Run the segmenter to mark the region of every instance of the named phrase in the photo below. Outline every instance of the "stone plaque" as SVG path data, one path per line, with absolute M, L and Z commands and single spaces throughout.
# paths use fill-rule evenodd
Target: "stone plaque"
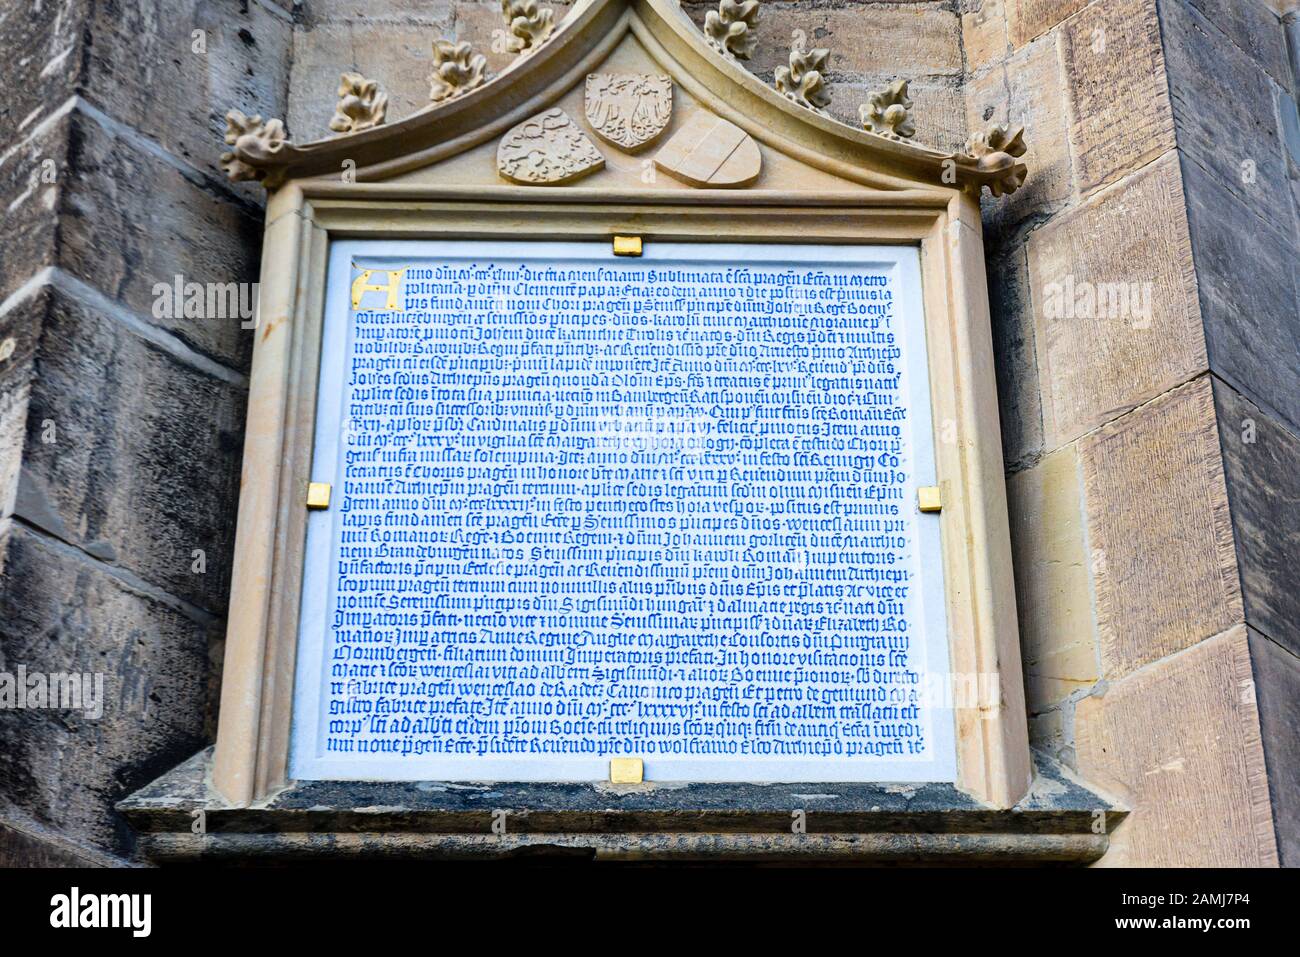
M 640 758 L 651 781 L 953 781 L 955 764 L 938 515 L 918 511 L 918 490 L 936 481 L 918 252 L 914 247 L 647 244 L 644 258 L 614 258 L 606 243 L 356 241 L 337 241 L 331 249 L 312 480 L 334 486 L 329 506 L 309 518 L 290 765 L 298 779 L 575 781 L 607 779 L 611 758 Z

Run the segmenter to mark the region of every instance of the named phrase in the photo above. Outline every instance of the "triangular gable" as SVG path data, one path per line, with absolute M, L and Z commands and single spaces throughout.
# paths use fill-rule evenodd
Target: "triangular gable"
M 356 182 L 527 183 L 523 159 L 499 161 L 502 139 L 517 130 L 539 186 L 593 177 L 583 185 L 620 186 L 633 183 L 672 189 L 760 184 L 767 189 L 820 189 L 856 184 L 875 190 L 978 191 L 987 184 L 995 195 L 1013 191 L 1025 180 L 1020 132 L 996 126 L 972 138 L 963 153 L 940 152 L 901 136 L 853 128 L 820 111 L 787 79 L 785 94 L 750 74 L 724 44 L 714 46 L 673 0 L 581 0 L 535 49 L 524 53 L 496 77 L 473 76 L 473 54 L 466 44 L 441 43 L 452 81 L 463 83 L 412 116 L 305 144 L 291 144 L 278 121 L 230 113 L 227 141 L 234 148 L 222 158 L 231 179 L 260 179 L 270 189 L 290 180 L 354 173 Z M 665 76 L 672 82 L 672 118 L 662 137 L 643 149 L 601 139 L 586 114 L 589 74 Z M 716 173 L 722 182 L 700 180 L 708 154 L 756 145 L 762 161 L 758 179 Z M 383 121 L 381 83 L 354 76 L 352 111 Z M 817 53 L 809 50 L 792 68 L 816 82 Z M 695 125 L 673 145 L 673 139 L 695 118 Z M 736 152 L 731 166 L 744 167 L 745 157 Z

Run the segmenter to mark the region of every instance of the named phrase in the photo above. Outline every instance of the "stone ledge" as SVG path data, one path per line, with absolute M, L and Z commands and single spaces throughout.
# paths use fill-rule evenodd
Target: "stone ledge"
M 867 863 L 1090 863 L 1105 854 L 1109 834 L 1127 812 L 1075 781 L 1052 759 L 1036 753 L 1037 775 L 1030 793 L 1012 810 L 992 809 L 947 784 L 652 784 L 619 787 L 605 784 L 300 782 L 261 803 L 244 808 L 227 806 L 208 784 L 212 752 L 209 748 L 117 805 L 139 834 L 142 852 L 156 863 L 279 863 L 326 858 L 363 859 L 527 859 Z M 807 812 L 807 834 L 791 834 L 791 813 L 798 808 Z M 491 834 L 494 812 L 507 811 L 505 835 Z M 1105 833 L 1093 833 L 1097 810 L 1104 812 Z M 201 810 L 205 834 L 191 832 Z

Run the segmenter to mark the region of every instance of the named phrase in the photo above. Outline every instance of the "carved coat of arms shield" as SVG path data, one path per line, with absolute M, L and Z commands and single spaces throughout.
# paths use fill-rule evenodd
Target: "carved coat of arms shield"
M 661 135 L 667 127 L 672 113 L 672 82 L 668 76 L 649 74 L 590 74 L 587 78 L 585 98 L 585 113 L 592 128 L 603 140 L 632 153 L 651 143 Z

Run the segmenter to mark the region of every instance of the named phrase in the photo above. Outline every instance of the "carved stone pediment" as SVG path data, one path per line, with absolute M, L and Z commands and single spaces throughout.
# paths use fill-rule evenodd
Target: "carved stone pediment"
M 723 0 L 701 30 L 673 0 L 578 0 L 559 24 L 533 0 L 504 0 L 502 7 L 519 57 L 489 80 L 484 59 L 465 42 L 437 41 L 432 54 L 431 105 L 380 126 L 380 105 L 349 89 L 356 118 L 340 120 L 331 138 L 300 144 L 290 142 L 280 121 L 243 117 L 232 128 L 222 165 L 233 178 L 258 180 L 272 190 L 287 180 L 335 179 L 346 163 L 360 185 L 415 176 L 430 181 L 420 170 L 455 160 L 457 181 L 499 184 L 498 171 L 512 183 L 566 183 L 601 169 L 596 138 L 609 146 L 603 174 L 642 188 L 666 189 L 707 183 L 713 188 L 754 182 L 762 168 L 767 187 L 838 181 L 880 190 L 978 191 L 986 186 L 998 196 L 1014 191 L 1024 181 L 1023 139 L 978 136 L 956 154 L 916 142 L 914 120 L 903 83 L 881 92 L 862 108 L 863 129 L 828 115 L 827 50 L 795 50 L 769 86 L 736 61 L 753 52 L 760 6 L 755 0 Z M 701 155 L 687 161 L 700 144 L 722 142 L 716 130 L 681 154 L 621 163 L 619 155 L 671 140 L 701 111 L 743 132 L 744 175 L 699 172 Z M 566 115 L 573 134 L 557 130 L 536 140 L 548 144 L 521 157 L 528 121 L 558 109 Z M 568 143 L 575 153 L 567 159 L 558 143 Z M 654 168 L 669 174 L 656 180 Z

